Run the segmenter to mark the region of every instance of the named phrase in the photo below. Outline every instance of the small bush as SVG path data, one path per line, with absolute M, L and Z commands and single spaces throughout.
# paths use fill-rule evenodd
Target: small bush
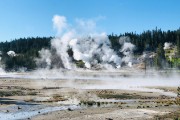
M 80 68 L 84 68 L 85 67 L 85 63 L 81 60 L 77 61 L 76 62 L 76 66 Z

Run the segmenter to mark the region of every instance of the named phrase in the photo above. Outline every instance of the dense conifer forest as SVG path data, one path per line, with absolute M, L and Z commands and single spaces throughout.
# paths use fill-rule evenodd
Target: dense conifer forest
M 142 55 L 144 51 L 152 52 L 156 53 L 156 57 L 153 60 L 153 64 L 150 65 L 153 66 L 157 66 L 162 69 L 160 62 L 164 61 L 163 60 L 167 63 L 169 68 L 174 68 L 172 67 L 179 68 L 180 66 L 180 29 L 171 31 L 172 30 L 165 31 L 155 28 L 157 29 L 152 30 L 148 30 L 143 32 L 139 34 L 133 32 L 121 34 L 119 35 L 114 34 L 108 35 L 109 39 L 110 40 L 112 49 L 117 52 L 121 49 L 121 45 L 119 43 L 119 38 L 122 36 L 129 36 L 131 41 L 136 47 L 134 51 L 134 56 L 138 56 Z M 36 58 L 40 57 L 38 51 L 42 49 L 43 48 L 51 49 L 51 39 L 53 39 L 53 37 L 33 37 L 29 38 L 23 38 L 15 39 L 11 41 L 7 42 L 2 42 L 0 43 L 1 63 L 1 67 L 3 67 L 8 71 L 15 70 L 19 70 L 20 68 L 24 68 L 27 70 L 32 70 L 36 69 L 37 65 L 36 66 L 35 58 Z M 169 60 L 168 59 L 165 52 L 163 48 L 165 42 L 171 43 L 175 47 L 173 48 L 176 53 L 173 59 Z M 6 53 L 9 51 L 14 51 L 16 55 L 17 56 L 11 56 Z M 72 51 L 68 51 L 69 55 L 74 54 L 70 52 Z

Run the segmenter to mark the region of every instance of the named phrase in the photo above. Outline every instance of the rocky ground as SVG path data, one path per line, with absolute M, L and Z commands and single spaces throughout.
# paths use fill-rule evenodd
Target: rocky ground
M 156 91 L 151 91 L 120 89 L 86 89 L 81 86 L 91 85 L 92 86 L 97 85 L 101 85 L 102 81 L 90 80 L 72 80 L 74 81 L 66 80 L 45 80 L 41 79 L 37 80 L 4 78 L 0 80 L 0 119 L 21 119 L 44 120 L 58 120 L 56 119 L 65 120 L 124 120 L 138 120 L 169 119 L 176 119 L 180 118 L 180 107 L 176 103 L 175 96 L 172 96 L 177 93 L 177 87 L 168 86 L 160 87 L 156 86 L 146 87 L 149 89 L 159 89 Z M 41 109 L 46 109 L 48 106 L 53 108 L 45 111 Z M 76 108 L 67 107 L 72 105 L 79 106 Z M 62 106 L 66 106 L 65 108 L 61 109 L 58 108 L 54 109 L 56 107 L 60 107 Z M 17 115 L 22 114 L 24 118 Z M 163 94 L 167 92 L 170 94 Z M 14 117 L 11 117 L 13 113 Z

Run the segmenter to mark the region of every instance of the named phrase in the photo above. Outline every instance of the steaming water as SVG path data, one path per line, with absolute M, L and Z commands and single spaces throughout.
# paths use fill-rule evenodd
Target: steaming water
M 58 87 L 68 87 L 80 89 L 113 89 L 132 90 L 150 92 L 154 92 L 159 93 L 163 95 L 175 97 L 177 94 L 169 91 L 159 90 L 161 89 L 147 88 L 150 87 L 176 87 L 180 86 L 180 79 L 179 81 L 180 76 L 176 74 L 176 75 L 171 74 L 169 75 L 158 75 L 158 73 L 151 73 L 151 72 L 144 74 L 144 72 L 125 70 L 107 71 L 96 71 L 86 70 L 82 71 L 82 70 L 77 71 L 73 71 L 51 70 L 40 70 L 38 71 L 26 73 L 6 73 L 2 75 L 1 74 L 1 78 L 8 78 L 25 79 L 29 79 L 40 80 L 44 79 L 53 80 L 67 80 L 68 84 L 59 85 Z M 76 81 L 78 80 L 79 82 Z

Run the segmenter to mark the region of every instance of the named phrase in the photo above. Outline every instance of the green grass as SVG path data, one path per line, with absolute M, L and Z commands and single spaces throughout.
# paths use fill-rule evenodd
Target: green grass
M 111 98 L 118 99 L 137 99 L 141 97 L 142 96 L 137 95 L 125 94 L 118 94 L 114 95 L 110 94 L 99 94 L 98 97 L 105 99 L 113 99 Z
M 176 120 L 180 120 L 180 111 L 175 111 L 170 113 L 169 113 L 165 115 L 158 115 L 153 118 L 156 120 L 160 120 L 169 119 Z
M 8 96 L 20 96 L 24 95 L 24 92 L 17 90 L 15 91 L 0 91 L 0 95 L 1 97 Z
M 32 95 L 33 96 L 37 95 L 37 92 L 30 92 L 26 95 Z

